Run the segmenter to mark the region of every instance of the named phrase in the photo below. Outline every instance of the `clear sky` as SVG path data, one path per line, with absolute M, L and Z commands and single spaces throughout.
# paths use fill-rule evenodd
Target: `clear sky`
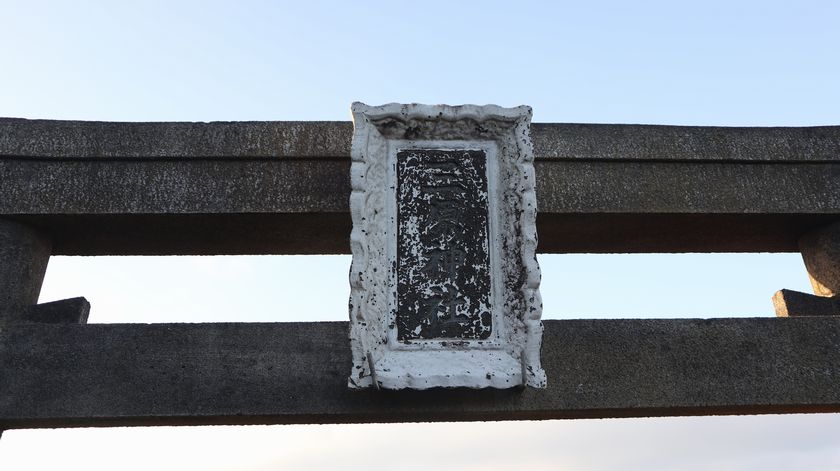
M 840 124 L 840 2 L 718 2 L 454 2 L 209 2 L 0 1 L 0 117 L 128 121 L 295 120 L 349 120 L 350 102 L 494 103 L 507 106 L 531 104 L 536 122 L 593 122 L 710 125 L 798 126 Z M 107 429 L 8 431 L 0 441 L 0 469 L 128 470 L 233 469 L 386 469 L 408 442 L 430 452 L 401 465 L 406 469 L 446 468 L 451 469 L 727 469 L 731 470 L 840 469 L 840 415 L 811 415 L 444 424 Z M 346 320 L 348 257 L 54 257 L 50 262 L 41 301 L 84 295 L 92 302 L 91 322 Z M 781 288 L 810 291 L 798 254 L 541 255 L 546 318 L 601 317 L 711 317 L 772 315 L 771 294 Z M 445 442 L 473 448 L 491 443 L 486 457 L 465 456 Z

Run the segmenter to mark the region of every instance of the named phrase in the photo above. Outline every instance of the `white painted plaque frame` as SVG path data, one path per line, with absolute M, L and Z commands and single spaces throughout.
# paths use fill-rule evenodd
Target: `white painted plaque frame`
M 352 263 L 351 267 L 350 332 L 353 366 L 348 383 L 351 388 L 379 387 L 389 389 L 424 389 L 434 387 L 508 388 L 525 384 L 535 387 L 546 387 L 546 378 L 539 359 L 542 330 L 539 268 L 536 259 L 536 204 L 533 156 L 529 130 L 531 107 L 417 105 L 390 104 L 376 107 L 353 103 L 354 128 L 352 151 L 350 208 L 353 222 L 351 237 Z M 483 340 L 442 338 L 399 341 L 394 327 L 397 314 L 396 249 L 397 242 L 396 153 L 412 149 L 457 150 L 483 150 L 487 158 L 488 208 L 492 318 L 491 336 Z

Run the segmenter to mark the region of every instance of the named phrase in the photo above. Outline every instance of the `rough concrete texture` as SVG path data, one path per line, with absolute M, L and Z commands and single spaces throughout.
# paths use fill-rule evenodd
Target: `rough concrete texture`
M 50 240 L 42 233 L 28 226 L 12 221 L 0 219 L 0 324 L 24 321 L 29 308 L 37 303 L 51 250 Z
M 806 127 L 728 127 L 603 124 L 558 124 L 536 123 L 531 126 L 535 152 L 538 157 L 551 159 L 632 160 L 757 162 L 763 161 L 804 162 L 836 162 L 840 153 L 840 126 Z
M 275 161 L 265 160 L 141 160 L 75 161 L 0 159 L 3 184 L 0 188 L 0 214 L 5 215 L 223 214 L 301 213 L 311 212 L 348 213 L 350 161 L 318 160 Z M 536 161 L 539 209 L 544 213 L 583 214 L 615 213 L 678 214 L 834 214 L 840 211 L 840 160 L 835 164 L 779 164 Z
M 279 122 L 143 123 L 36 120 L 0 118 L 0 156 L 19 157 L 100 158 L 184 157 L 189 158 L 226 157 L 332 157 L 349 158 L 353 124 L 349 122 Z M 642 125 L 533 123 L 532 136 L 536 158 L 586 160 L 643 160 L 698 161 L 717 160 L 730 161 L 835 162 L 840 154 L 840 126 L 790 128 L 718 127 Z
M 0 119 L 0 216 L 39 227 L 52 237 L 56 255 L 349 253 L 349 153 L 352 125 L 348 122 L 135 123 L 117 123 Z M 540 252 L 580 252 L 797 251 L 797 239 L 805 232 L 840 218 L 840 127 L 788 128 L 734 128 L 571 124 L 533 124 L 539 214 Z
M 815 294 L 819 296 L 835 296 L 840 294 L 840 223 L 834 223 L 811 231 L 799 238 L 799 247 Z
M 90 303 L 83 297 L 76 297 L 62 300 L 39 304 L 30 307 L 26 320 L 31 322 L 55 324 L 86 324 L 90 309 Z
M 74 325 L 17 323 L 0 328 L 0 430 L 18 427 L 240 423 L 359 422 L 516 419 L 807 412 L 840 412 L 840 320 L 836 316 L 777 319 L 547 321 L 541 360 L 552 380 L 547 390 L 351 392 L 346 389 L 346 372 L 350 367 L 346 323 L 243 324 Z M 50 245 L 38 230 L 53 237 L 56 254 L 347 253 L 349 174 L 350 123 L 99 123 L 0 119 L 0 218 L 0 295 L 5 305 L 22 305 L 18 311 L 0 312 L 4 320 L 23 321 L 36 299 Z M 840 219 L 840 127 L 796 128 L 719 128 L 611 125 L 535 124 L 532 128 L 541 211 L 538 220 L 542 252 L 798 251 L 797 240 L 805 233 Z M 820 247 L 804 238 L 799 245 Z
M 840 412 L 840 390 L 835 379 L 840 375 L 840 317 L 643 320 L 581 320 L 547 321 L 541 359 L 550 379 L 547 389 L 497 390 L 351 391 L 346 388 L 346 374 L 352 361 L 347 346 L 347 323 L 204 324 L 16 325 L 0 331 L 0 428 L 191 424 L 314 423 L 543 419 L 645 416 L 829 412 Z
M 150 158 L 173 157 L 177 158 L 258 157 L 349 157 L 352 126 L 351 122 L 302 122 L 298 121 L 276 122 L 220 122 L 202 123 L 180 122 L 155 122 L 147 123 L 35 120 L 0 118 L 0 156 L 75 158 Z
M 0 162 L 0 217 L 14 218 L 40 228 L 52 235 L 56 255 L 139 254 L 349 253 L 349 160 L 188 159 L 76 160 L 2 158 Z M 539 160 L 535 163 L 538 193 L 540 252 L 730 251 L 798 251 L 796 240 L 803 232 L 840 218 L 840 164 L 794 164 L 702 162 L 553 161 Z

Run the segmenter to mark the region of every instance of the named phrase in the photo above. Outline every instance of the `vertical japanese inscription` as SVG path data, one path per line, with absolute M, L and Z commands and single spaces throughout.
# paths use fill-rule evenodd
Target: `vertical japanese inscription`
M 450 150 L 426 149 L 399 149 L 396 156 L 397 192 L 397 305 L 396 324 L 398 341 L 422 339 L 487 339 L 492 332 L 492 318 L 489 244 L 487 159 L 485 150 L 468 149 Z

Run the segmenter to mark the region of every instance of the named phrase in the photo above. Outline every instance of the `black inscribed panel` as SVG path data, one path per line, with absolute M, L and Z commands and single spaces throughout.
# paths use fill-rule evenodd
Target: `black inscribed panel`
M 490 336 L 492 327 L 488 213 L 488 184 L 486 154 L 484 150 L 462 150 L 412 149 L 397 151 L 397 311 L 396 320 L 398 340 L 433 339 L 485 339 Z

